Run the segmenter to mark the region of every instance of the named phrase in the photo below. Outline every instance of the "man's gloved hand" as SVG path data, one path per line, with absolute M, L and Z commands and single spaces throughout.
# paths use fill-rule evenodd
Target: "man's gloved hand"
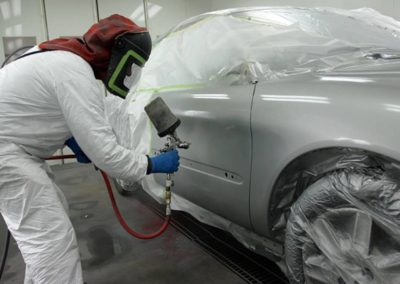
M 80 163 L 91 163 L 91 161 L 82 150 L 79 146 L 74 137 L 71 137 L 71 138 L 65 141 L 65 145 L 67 145 L 73 152 L 76 156 L 77 161 Z
M 168 152 L 159 154 L 159 155 L 151 157 L 148 158 L 149 163 L 148 165 L 147 174 L 158 173 L 173 173 L 177 171 L 179 167 L 179 160 L 180 158 L 177 150 L 173 150 Z

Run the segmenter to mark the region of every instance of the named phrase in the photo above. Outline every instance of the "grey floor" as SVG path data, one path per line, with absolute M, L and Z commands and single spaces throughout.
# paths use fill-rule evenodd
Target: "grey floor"
M 132 237 L 125 232 L 118 223 L 110 204 L 106 189 L 99 173 L 95 171 L 91 165 L 69 164 L 53 167 L 57 183 L 63 191 L 69 202 L 70 208 L 70 217 L 76 231 L 80 249 L 84 278 L 88 284 L 115 283 L 233 283 L 246 283 L 205 252 L 195 243 L 191 241 L 171 227 L 161 237 L 151 240 L 139 240 Z M 122 197 L 117 194 L 117 201 L 121 210 L 127 221 L 132 227 L 148 232 L 157 229 L 163 220 L 134 198 L 136 196 Z M 14 241 L 12 241 L 6 269 L 1 283 L 23 283 L 24 275 L 24 265 L 23 260 Z M 0 223 L 0 246 L 3 246 L 5 230 L 4 225 Z

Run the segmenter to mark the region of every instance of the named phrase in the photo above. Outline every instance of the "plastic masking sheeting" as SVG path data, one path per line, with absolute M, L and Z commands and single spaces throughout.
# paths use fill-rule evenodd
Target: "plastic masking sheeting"
M 364 57 L 383 48 L 387 53 L 399 52 L 400 24 L 393 19 L 382 15 L 370 9 L 363 9 L 348 11 L 326 8 L 248 8 L 250 9 L 228 10 L 205 14 L 189 20 L 179 25 L 165 36 L 155 47 L 144 71 L 140 89 L 159 92 L 166 91 L 176 88 L 192 88 L 214 83 L 231 84 L 245 84 L 252 80 L 267 80 L 307 72 L 329 70 L 342 66 L 371 62 Z

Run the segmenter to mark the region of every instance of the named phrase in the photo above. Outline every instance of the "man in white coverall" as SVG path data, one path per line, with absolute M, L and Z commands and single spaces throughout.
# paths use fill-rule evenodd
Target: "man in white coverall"
M 114 177 L 132 181 L 140 180 L 147 174 L 159 172 L 170 173 L 177 171 L 179 164 L 178 152 L 174 151 L 152 157 L 136 153 L 119 145 L 114 134 L 104 115 L 103 93 L 96 79 L 102 80 L 110 92 L 123 98 L 140 75 L 141 68 L 148 58 L 151 51 L 151 40 L 147 30 L 138 26 L 128 19 L 118 15 L 113 15 L 92 26 L 82 38 L 56 39 L 45 42 L 36 47 L 37 51 L 23 56 L 0 70 L 0 210 L 11 233 L 17 242 L 26 264 L 25 283 L 83 283 L 81 266 L 75 233 L 66 211 L 66 202 L 62 193 L 53 180 L 51 172 L 44 159 L 53 155 L 56 150 L 62 148 L 65 142 L 82 158 L 85 154 L 98 167 Z

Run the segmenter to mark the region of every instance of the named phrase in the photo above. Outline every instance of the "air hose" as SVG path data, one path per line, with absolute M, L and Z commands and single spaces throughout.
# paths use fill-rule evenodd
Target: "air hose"
M 105 183 L 108 190 L 109 196 L 115 213 L 120 223 L 125 230 L 127 232 L 131 235 L 137 238 L 142 239 L 151 239 L 156 237 L 160 235 L 165 231 L 169 224 L 170 219 L 170 215 L 167 211 L 166 217 L 162 225 L 159 230 L 153 233 L 145 234 L 137 232 L 131 229 L 127 224 L 123 218 L 116 203 L 112 189 L 110 181 L 106 173 L 102 171 L 100 171 Z
M 111 183 L 107 175 L 104 171 L 100 170 L 102 176 L 106 186 L 112 206 L 117 218 L 119 222 L 126 232 L 135 237 L 141 239 L 152 239 L 156 237 L 161 235 L 167 228 L 169 224 L 171 211 L 170 208 L 171 195 L 170 188 L 171 188 L 170 175 L 167 175 L 166 192 L 165 201 L 166 199 L 166 216 L 164 221 L 159 230 L 155 232 L 147 234 L 140 233 L 130 228 L 124 219 L 117 205 L 112 188 Z M 75 158 L 75 155 L 62 155 L 60 156 L 54 156 L 47 159 L 48 160 L 70 159 Z

